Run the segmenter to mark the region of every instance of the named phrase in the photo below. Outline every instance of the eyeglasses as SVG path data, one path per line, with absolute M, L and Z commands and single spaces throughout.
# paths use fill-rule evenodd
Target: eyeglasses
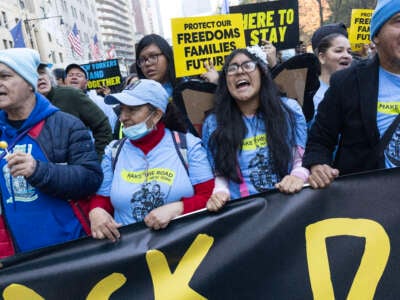
M 227 66 L 226 69 L 227 76 L 228 75 L 233 75 L 237 73 L 238 73 L 240 67 L 244 72 L 248 73 L 253 72 L 256 68 L 257 62 L 253 61 L 247 61 L 240 64 L 241 65 L 235 63 Z
M 67 75 L 67 77 L 71 78 L 72 77 L 84 78 L 86 76 L 82 73 L 75 73 L 69 72 Z
M 147 57 L 141 57 L 138 59 L 137 64 L 140 68 L 146 64 L 147 63 L 151 65 L 153 64 L 157 64 L 158 62 L 158 56 L 163 55 L 163 53 L 160 53 L 156 54 L 152 54 Z

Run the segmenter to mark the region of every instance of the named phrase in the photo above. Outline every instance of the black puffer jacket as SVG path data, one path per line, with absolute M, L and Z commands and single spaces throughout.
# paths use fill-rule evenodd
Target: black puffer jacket
M 53 114 L 46 119 L 44 125 L 36 139 L 50 162 L 37 161 L 37 167 L 34 173 L 27 180 L 31 185 L 36 187 L 46 194 L 65 199 L 76 199 L 85 197 L 96 192 L 102 182 L 103 176 L 100 164 L 88 131 L 81 121 L 73 116 L 64 112 L 58 111 Z

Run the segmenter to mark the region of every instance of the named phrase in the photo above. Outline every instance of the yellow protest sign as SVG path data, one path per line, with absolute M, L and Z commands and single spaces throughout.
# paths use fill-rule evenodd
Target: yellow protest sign
M 220 70 L 223 65 L 225 56 L 229 55 L 235 49 L 245 47 L 245 40 L 244 36 L 242 14 L 230 14 L 228 15 L 221 15 L 200 17 L 182 18 L 176 18 L 171 20 L 172 30 L 172 38 L 174 53 L 175 69 L 177 77 L 196 75 L 200 74 L 206 71 L 203 65 L 204 61 L 210 60 L 214 65 L 216 70 Z
M 352 11 L 350 28 L 349 33 L 349 40 L 353 51 L 358 51 L 362 49 L 363 45 L 370 43 L 370 21 L 373 13 L 373 9 L 353 9 Z

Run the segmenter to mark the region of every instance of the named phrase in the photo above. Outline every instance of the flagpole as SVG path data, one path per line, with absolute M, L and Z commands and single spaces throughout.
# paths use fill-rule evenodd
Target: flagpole
M 26 31 L 28 34 L 32 50 L 33 49 L 35 49 L 32 35 L 31 30 L 30 23 L 29 25 L 29 21 L 30 20 L 26 19 L 24 21 Z
M 63 20 L 61 15 L 57 15 L 57 16 L 44 17 L 27 19 L 26 17 L 24 20 L 25 28 L 27 33 L 28 33 L 29 38 L 32 49 L 35 49 L 34 44 L 32 33 L 31 31 L 32 29 L 30 25 L 30 22 L 35 21 L 45 20 L 53 18 L 60 18 L 60 24 L 63 24 Z

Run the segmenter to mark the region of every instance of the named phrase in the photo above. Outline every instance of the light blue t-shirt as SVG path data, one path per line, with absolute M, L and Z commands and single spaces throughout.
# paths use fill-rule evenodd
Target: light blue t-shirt
M 68 201 L 52 196 L 29 184 L 24 176 L 12 177 L 5 158 L 0 160 L 0 184 L 2 200 L 2 204 L 8 225 L 13 237 L 14 244 L 17 252 L 24 252 L 62 243 L 77 239 L 84 236 L 84 231 L 79 221 L 76 217 Z M 31 154 L 34 158 L 42 163 L 48 163 L 46 156 L 41 147 L 35 140 L 26 134 L 17 144 L 13 149 L 13 153 L 19 152 Z M 6 134 L 2 134 L 1 139 L 11 144 L 13 140 L 9 138 Z
M 173 87 L 171 83 L 169 82 L 165 83 L 164 82 L 163 86 L 167 93 L 169 98 L 173 96 Z
M 379 70 L 379 84 L 377 110 L 377 124 L 381 138 L 400 112 L 400 75 L 394 74 L 387 71 L 380 67 Z M 385 157 L 385 164 L 386 168 L 400 167 L 400 124 L 392 135 L 392 137 L 384 151 Z
M 313 97 L 314 112 L 313 117 L 307 124 L 308 130 L 310 130 L 312 126 L 315 121 L 316 116 L 318 109 L 319 104 L 321 103 L 327 90 L 329 87 L 330 86 L 321 80 L 319 80 L 320 85 L 317 91 Z
M 112 141 L 105 149 L 105 154 L 102 161 L 102 166 L 104 177 L 102 184 L 97 194 L 104 196 L 110 196 L 114 211 L 115 220 L 125 225 L 141 221 L 153 209 L 168 203 L 179 201 L 183 197 L 190 197 L 194 195 L 193 185 L 213 179 L 212 171 L 207 158 L 206 151 L 202 145 L 200 139 L 188 133 L 186 134 L 189 177 L 183 164 L 178 155 L 170 130 L 165 129 L 165 134 L 161 141 L 146 155 L 127 139 L 122 146 L 114 172 L 112 170 L 111 161 Z
M 314 110 L 314 119 L 317 112 L 318 107 L 320 103 L 323 99 L 326 92 L 329 87 L 330 86 L 321 80 L 319 80 L 320 86 L 313 98 Z
M 267 138 L 265 132 L 265 128 L 263 120 L 257 116 L 243 116 L 242 118 L 247 129 L 247 133 L 243 141 L 242 151 L 238 151 L 238 161 L 245 185 L 249 194 L 250 195 L 268 190 L 274 188 L 275 183 L 279 182 L 279 176 L 273 172 L 269 150 L 267 143 Z M 307 131 L 306 122 L 300 106 L 296 100 L 285 98 L 281 100 L 293 111 L 295 118 L 295 138 L 297 146 L 305 147 L 307 136 Z M 209 148 L 208 150 L 208 142 L 212 133 L 216 128 L 216 119 L 213 113 L 204 122 L 202 131 L 203 135 L 203 143 L 207 150 L 208 157 L 212 166 L 214 166 L 214 161 Z M 231 195 L 231 199 L 237 199 L 242 197 L 240 190 L 240 185 L 229 180 L 229 188 Z
M 107 117 L 112 130 L 112 132 L 114 132 L 114 128 L 116 123 L 118 119 L 118 117 L 113 109 L 112 105 L 107 105 L 104 101 L 104 97 L 97 95 L 97 94 L 95 90 L 90 90 L 86 93 L 92 101 L 97 104 Z

